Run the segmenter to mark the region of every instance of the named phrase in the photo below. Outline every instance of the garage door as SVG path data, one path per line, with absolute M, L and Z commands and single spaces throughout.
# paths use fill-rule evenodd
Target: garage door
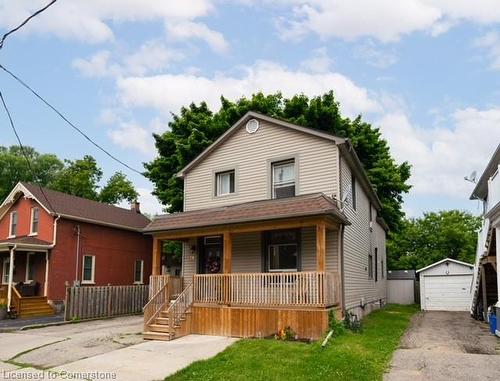
M 470 288 L 472 280 L 472 275 L 450 275 L 446 276 L 424 276 L 424 289 L 425 305 L 422 307 L 426 310 L 462 311 L 468 311 L 470 308 L 470 301 L 471 299 Z

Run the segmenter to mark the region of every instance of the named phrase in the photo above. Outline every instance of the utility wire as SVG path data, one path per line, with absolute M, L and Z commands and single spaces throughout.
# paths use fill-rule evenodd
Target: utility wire
M 16 129 L 10 112 L 7 106 L 2 93 L 0 90 L 0 98 L 4 109 L 7 115 L 12 129 L 15 135 L 21 149 L 21 151 L 27 163 L 28 168 L 32 176 L 34 181 L 38 186 L 40 191 L 43 195 L 50 209 L 55 213 L 57 213 L 44 191 L 43 188 L 39 182 L 39 180 L 31 166 L 30 160 L 21 141 L 20 137 Z
M 10 71 L 1 64 L 0 65 L 0 69 L 4 70 L 8 74 L 12 77 L 28 90 L 47 106 L 51 109 L 63 120 L 70 126 L 79 133 L 87 140 L 93 145 L 103 152 L 109 157 L 130 170 L 140 175 L 145 176 L 142 172 L 130 166 L 124 162 L 119 159 L 97 143 L 84 132 L 73 123 L 64 115 L 57 109 L 46 100 L 31 87 L 17 76 Z
M 44 7 L 38 10 L 27 18 L 19 25 L 13 29 L 8 32 L 4 34 L 0 41 L 0 50 L 1 48 L 2 50 L 5 39 L 11 34 L 22 28 L 25 25 L 33 18 L 43 12 L 57 1 L 58 0 L 52 0 L 51 2 Z

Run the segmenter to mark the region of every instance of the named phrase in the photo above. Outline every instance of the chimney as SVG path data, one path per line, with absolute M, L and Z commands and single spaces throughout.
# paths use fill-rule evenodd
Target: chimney
M 139 214 L 141 213 L 140 208 L 140 203 L 136 200 L 132 202 L 130 207 L 131 211 L 134 211 Z

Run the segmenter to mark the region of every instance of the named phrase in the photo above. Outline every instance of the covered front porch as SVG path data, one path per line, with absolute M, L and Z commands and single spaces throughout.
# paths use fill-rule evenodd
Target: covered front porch
M 145 309 L 145 332 L 160 330 L 164 333 L 180 335 L 179 328 L 187 325 L 190 332 L 236 336 L 267 336 L 288 325 L 295 325 L 298 332 L 306 337 L 319 337 L 326 328 L 328 309 L 341 310 L 341 261 L 340 248 L 342 224 L 348 223 L 338 211 L 332 207 L 333 201 L 327 200 L 329 210 L 306 216 L 294 216 L 255 221 L 167 230 L 154 234 L 153 273 L 151 280 L 151 299 Z M 172 277 L 160 274 L 163 242 L 168 240 L 179 240 L 183 242 L 183 260 L 181 277 Z M 170 329 L 162 329 L 161 322 L 174 324 Z M 154 333 L 147 338 L 159 338 Z M 245 213 L 250 214 L 255 211 L 246 209 Z M 181 325 L 181 320 L 190 322 Z
M 0 242 L 0 267 L 1 271 L 0 302 L 7 305 L 7 309 L 11 317 L 21 317 L 49 315 L 54 313 L 53 309 L 47 304 L 47 299 L 49 264 L 49 259 L 51 244 L 31 237 L 21 237 Z

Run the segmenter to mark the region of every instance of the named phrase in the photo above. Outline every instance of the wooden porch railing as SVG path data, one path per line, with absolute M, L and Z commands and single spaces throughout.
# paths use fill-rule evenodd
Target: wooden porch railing
M 11 308 L 13 307 L 18 315 L 21 314 L 21 300 L 22 298 L 19 292 L 16 288 L 17 287 L 12 286 L 11 303 Z
M 292 272 L 288 273 L 251 273 L 195 275 L 193 279 L 193 294 L 195 303 L 221 304 L 270 307 L 286 306 L 299 307 L 328 307 L 338 305 L 340 301 L 339 282 L 338 274 L 329 272 Z
M 7 303 L 8 291 L 8 286 L 6 285 L 0 285 L 0 303 Z
M 176 300 L 170 306 L 166 312 L 168 317 L 168 323 L 170 327 L 170 332 L 174 332 L 176 328 L 181 325 L 181 321 L 187 312 L 190 308 L 193 302 L 193 283 L 191 282 L 182 292 Z
M 170 283 L 173 291 L 171 295 L 179 294 L 182 290 L 182 279 L 180 276 L 162 275 L 151 275 L 149 284 L 150 284 L 149 298 L 151 299 L 159 290 L 163 288 L 165 284 Z
M 160 313 L 166 309 L 173 296 L 181 294 L 182 290 L 182 278 L 177 276 L 159 275 L 152 275 L 150 278 L 150 299 L 143 309 L 144 313 L 144 324 L 145 330 L 158 317 Z

